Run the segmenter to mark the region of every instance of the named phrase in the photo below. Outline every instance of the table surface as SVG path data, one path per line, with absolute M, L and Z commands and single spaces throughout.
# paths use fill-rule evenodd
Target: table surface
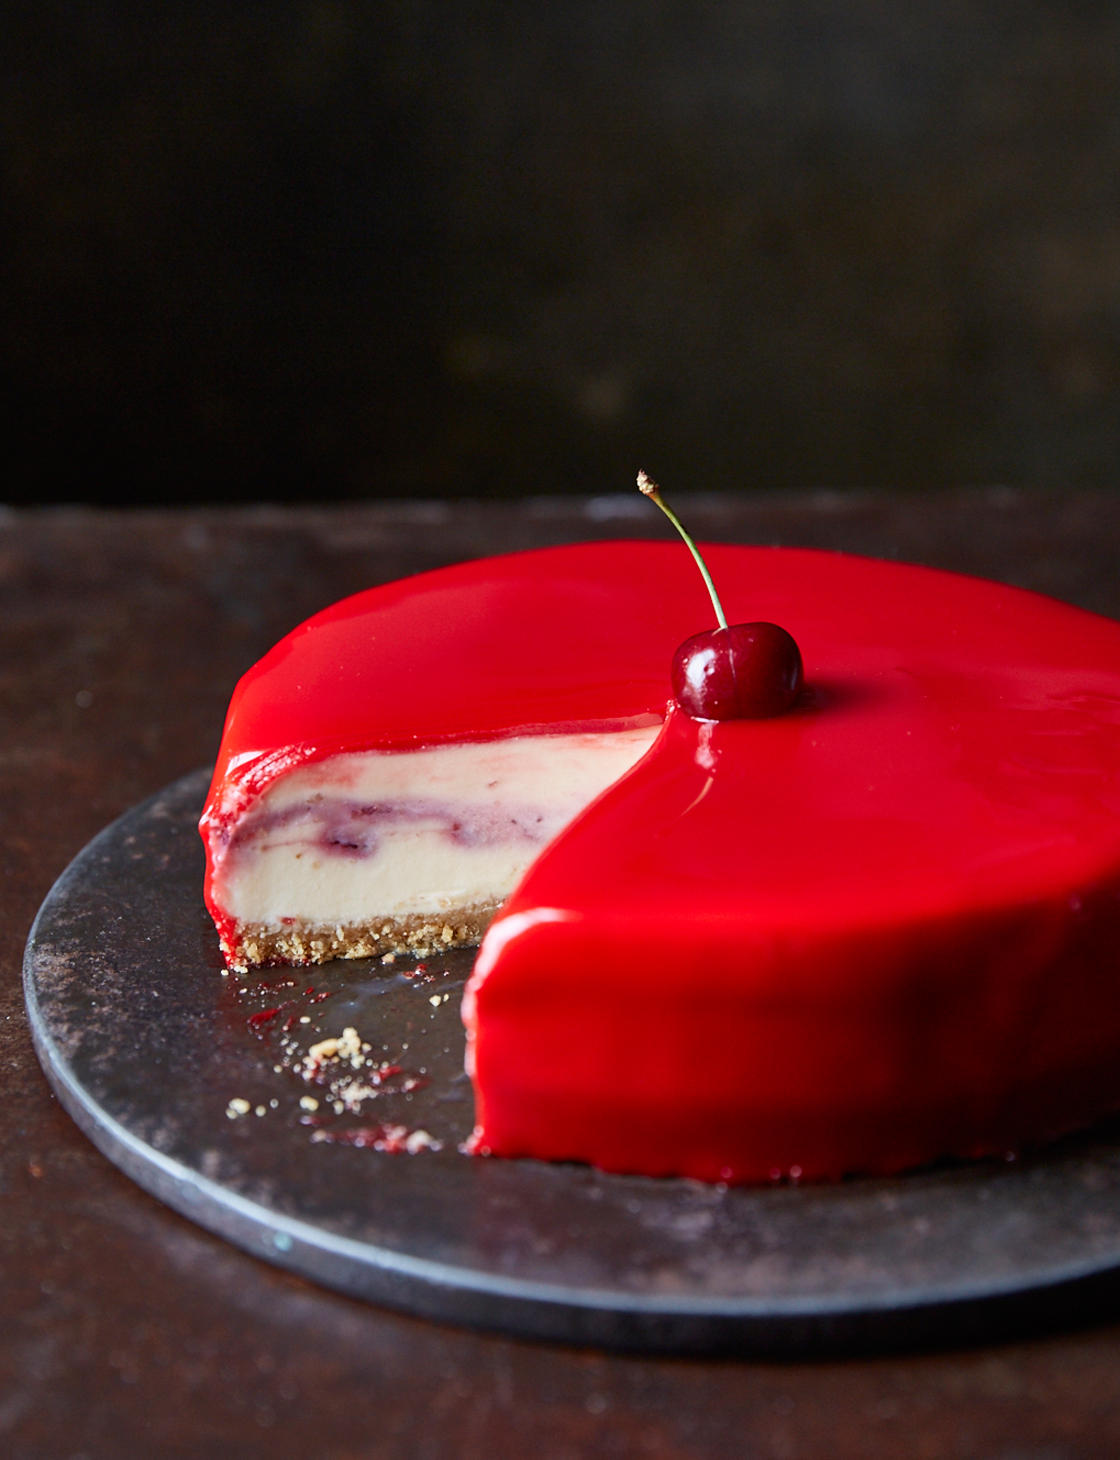
M 103 1460 L 206 1456 L 314 1460 L 505 1460 L 578 1460 L 622 1456 L 693 1460 L 721 1457 L 959 1457 L 963 1460 L 1062 1460 L 1120 1454 L 1120 1311 L 1116 1321 L 987 1348 L 794 1364 L 635 1358 L 535 1345 L 427 1324 L 350 1301 L 272 1269 L 189 1224 L 133 1186 L 88 1144 L 51 1097 L 29 1045 L 19 974 L 23 944 L 37 906 L 64 865 L 99 828 L 136 801 L 214 756 L 226 702 L 237 676 L 292 625 L 335 598 L 370 584 L 480 554 L 595 537 L 663 536 L 663 526 L 637 496 L 474 504 L 406 503 L 332 509 L 97 513 L 81 510 L 0 514 L 0 828 L 4 904 L 0 930 L 0 1280 L 5 1321 L 0 1339 L 0 1452 L 12 1460 Z M 996 490 L 931 496 L 693 497 L 676 503 L 702 538 L 837 548 L 960 569 L 1027 586 L 1120 618 L 1120 495 L 1032 495 Z

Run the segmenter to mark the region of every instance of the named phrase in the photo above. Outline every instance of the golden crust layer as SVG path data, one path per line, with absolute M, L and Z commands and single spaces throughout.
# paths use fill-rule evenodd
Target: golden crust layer
M 459 908 L 442 914 L 415 914 L 402 917 L 374 917 L 365 922 L 327 926 L 298 922 L 278 924 L 244 923 L 236 928 L 236 943 L 222 938 L 222 948 L 229 968 L 241 972 L 260 967 L 291 964 L 318 964 L 342 958 L 357 959 L 400 953 L 428 956 L 451 947 L 478 944 L 502 902 L 498 901 Z

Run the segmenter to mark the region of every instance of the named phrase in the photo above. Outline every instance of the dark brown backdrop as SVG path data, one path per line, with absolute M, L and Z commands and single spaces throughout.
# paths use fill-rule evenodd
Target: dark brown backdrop
M 559 0 L 523 6 L 492 0 L 85 0 L 9 0 L 0 16 L 0 404 L 5 458 L 0 500 L 167 502 L 622 490 L 642 463 L 668 484 L 695 489 L 1108 485 L 1116 482 L 1120 424 L 1120 9 L 1105 0 L 688 0 Z

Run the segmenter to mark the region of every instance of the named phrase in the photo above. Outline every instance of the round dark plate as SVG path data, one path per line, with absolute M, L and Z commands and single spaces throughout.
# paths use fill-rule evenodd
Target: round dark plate
M 473 955 L 460 951 L 426 961 L 354 962 L 244 976 L 226 974 L 201 897 L 203 858 L 196 824 L 209 777 L 198 771 L 133 809 L 94 840 L 63 873 L 39 912 L 25 955 L 26 996 L 36 1050 L 59 1099 L 94 1143 L 131 1178 L 182 1213 L 256 1255 L 342 1292 L 428 1317 L 546 1339 L 638 1350 L 796 1354 L 966 1340 L 1105 1311 L 1115 1300 L 1120 1262 L 1120 1125 L 1111 1123 L 1022 1161 L 955 1164 L 895 1178 L 815 1186 L 725 1189 L 688 1181 L 608 1176 L 578 1165 L 471 1158 L 458 1149 L 472 1128 L 472 1091 L 462 1072 L 463 1036 L 457 1005 Z M 351 1027 L 368 1047 L 360 1070 L 330 1057 L 310 1081 L 304 1078 L 309 1047 Z

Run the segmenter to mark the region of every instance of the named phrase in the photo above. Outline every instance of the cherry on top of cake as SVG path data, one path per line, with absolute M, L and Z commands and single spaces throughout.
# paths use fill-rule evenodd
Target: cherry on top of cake
M 712 721 L 771 718 L 791 710 L 799 698 L 803 680 L 803 664 L 797 640 L 781 626 L 767 621 L 729 624 L 720 596 L 704 559 L 693 538 L 662 497 L 659 486 L 643 469 L 637 473 L 637 488 L 657 505 L 679 534 L 693 558 L 709 592 L 718 627 L 695 634 L 678 647 L 673 657 L 671 674 L 675 703 L 693 718 Z

